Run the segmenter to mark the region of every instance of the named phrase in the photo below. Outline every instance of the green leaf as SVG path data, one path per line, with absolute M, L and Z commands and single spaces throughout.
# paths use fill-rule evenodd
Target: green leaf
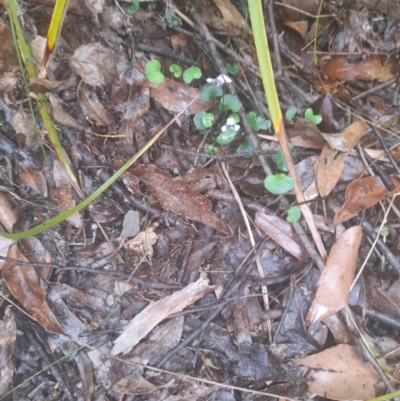
M 200 97 L 203 101 L 207 101 L 212 100 L 223 95 L 223 88 L 212 83 L 206 83 L 200 90 Z
M 320 124 L 322 121 L 322 116 L 320 115 L 314 115 L 312 108 L 307 108 L 305 111 L 304 115 L 306 119 L 307 119 L 316 125 Z
M 293 107 L 291 108 L 290 108 L 286 111 L 285 116 L 288 121 L 292 121 L 296 115 L 297 111 L 297 108 Z
M 179 173 L 179 169 L 180 168 L 177 167 L 173 168 L 173 173 L 176 175 L 180 174 Z
M 240 69 L 238 65 L 233 65 L 229 63 L 226 64 L 226 69 L 230 74 L 235 75 L 239 72 Z
M 214 155 L 218 154 L 218 148 L 215 146 L 211 144 L 206 144 L 203 148 L 204 153 L 212 155 Z
M 198 67 L 192 66 L 185 70 L 183 74 L 183 79 L 186 84 L 191 84 L 194 79 L 199 79 L 202 77 L 202 73 L 200 69 Z
M 216 139 L 217 141 L 220 145 L 224 145 L 228 144 L 234 140 L 237 134 L 237 130 L 236 132 L 233 128 L 227 128 L 225 132 L 221 132 Z
M 177 78 L 181 77 L 182 73 L 182 69 L 179 65 L 175 64 L 171 64 L 169 69 L 173 74 L 175 78 Z
M 193 118 L 193 122 L 196 128 L 196 129 L 200 131 L 205 129 L 206 128 L 203 124 L 202 119 L 205 113 L 207 112 L 203 111 L 199 111 L 201 112 L 196 113 Z
M 202 123 L 205 128 L 210 128 L 212 125 L 214 121 L 214 114 L 212 113 L 204 113 L 202 117 Z
M 237 153 L 242 153 L 251 152 L 255 149 L 248 138 L 245 138 L 245 139 L 242 143 L 237 149 Z
M 247 113 L 247 119 L 251 127 L 254 132 L 257 132 L 261 130 L 266 130 L 270 128 L 272 123 L 261 116 L 258 116 L 254 111 Z
M 159 84 L 163 82 L 165 78 L 164 74 L 161 71 L 161 65 L 159 61 L 155 59 L 154 59 L 147 62 L 145 68 L 145 74 L 147 79 L 153 84 Z
M 232 118 L 235 122 L 235 124 L 238 124 L 240 122 L 240 118 L 238 114 L 234 113 L 228 116 L 230 117 L 227 118 Z
M 171 7 L 167 7 L 166 9 L 165 18 L 166 22 L 167 20 L 167 25 L 171 27 L 174 27 L 178 26 L 182 24 L 182 22 L 179 16 L 176 15 L 173 8 Z
M 237 113 L 240 109 L 240 103 L 237 97 L 229 94 L 225 94 L 221 99 L 220 106 L 220 110 L 225 112 L 227 111 L 231 111 L 235 113 Z
M 135 53 L 135 57 L 137 58 L 141 58 L 142 56 L 141 52 L 137 51 Z
M 289 222 L 296 222 L 300 220 L 301 216 L 301 212 L 299 206 L 292 206 L 288 209 L 287 214 L 287 219 L 285 219 Z
M 278 169 L 284 172 L 286 172 L 288 171 L 285 159 L 283 155 L 283 153 L 281 149 L 280 148 L 276 154 L 271 156 L 272 161 L 275 163 Z M 292 151 L 293 153 L 294 149 L 293 145 L 289 143 L 289 149 L 291 153 Z
M 131 4 L 128 8 L 127 11 L 129 14 L 133 14 L 137 12 L 139 9 L 139 0 L 131 0 Z
M 293 189 L 295 183 L 294 179 L 284 174 L 277 174 L 266 177 L 264 181 L 264 185 L 267 190 L 271 193 L 275 195 L 280 195 L 285 193 Z
M 383 229 L 380 233 L 381 236 L 385 238 L 386 237 L 389 235 L 389 232 L 386 228 L 384 231 Z

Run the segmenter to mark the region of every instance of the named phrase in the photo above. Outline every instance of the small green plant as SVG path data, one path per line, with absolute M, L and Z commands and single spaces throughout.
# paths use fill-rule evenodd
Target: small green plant
M 264 183 L 265 188 L 271 193 L 275 195 L 280 195 L 288 192 L 293 189 L 295 183 L 294 179 L 284 174 L 280 173 L 278 174 L 272 175 L 265 178 Z
M 180 172 L 178 167 L 174 167 L 176 168 L 173 168 L 173 173 L 176 175 L 180 174 L 178 173 Z
M 145 68 L 145 74 L 147 79 L 153 84 L 159 84 L 163 82 L 165 78 L 164 74 L 161 71 L 161 65 L 159 61 L 159 60 L 154 59 L 147 62 Z
M 380 230 L 380 235 L 384 238 L 385 238 L 389 235 L 389 231 L 386 229 L 381 231 Z
M 129 14 L 133 14 L 137 12 L 139 9 L 139 0 L 131 0 L 131 4 L 128 8 L 127 11 Z
M 301 212 L 299 206 L 291 206 L 287 211 L 287 216 L 286 220 L 289 222 L 296 222 L 300 220 L 301 216 Z
M 201 134 L 205 134 L 206 130 L 206 129 L 211 127 L 214 121 L 214 114 L 205 112 L 206 111 L 200 111 L 194 115 L 193 122 L 196 128 Z
M 141 58 L 142 56 L 141 52 L 136 51 L 135 53 L 135 57 L 137 58 Z
M 271 126 L 271 121 L 267 120 L 263 117 L 262 116 L 258 116 L 254 111 L 247 113 L 247 119 L 251 127 L 254 132 L 258 132 L 261 130 L 268 130 Z
M 226 94 L 222 96 L 220 103 L 220 110 L 224 112 L 231 111 L 236 114 L 240 109 L 240 103 L 237 97 L 229 94 Z
M 276 154 L 271 156 L 271 158 L 272 160 L 280 171 L 286 172 L 288 171 L 287 167 L 282 150 L 280 148 Z M 294 147 L 289 142 L 289 149 L 292 153 L 294 151 Z
M 223 94 L 223 89 L 219 86 L 215 84 L 211 83 L 206 83 L 200 90 L 200 98 L 204 101 L 208 101 L 216 99 L 217 97 L 221 97 Z
M 214 155 L 218 154 L 218 148 L 212 144 L 206 144 L 203 148 L 204 153 L 211 155 Z
M 165 14 L 165 19 L 167 23 L 167 25 L 171 27 L 175 27 L 181 25 L 182 23 L 182 22 L 179 16 L 177 16 L 173 8 L 167 6 Z
M 227 124 L 221 127 L 222 132 L 218 135 L 217 140 L 217 141 L 220 145 L 224 145 L 228 144 L 234 140 L 240 128 L 240 126 L 236 124 L 234 119 L 232 118 L 228 118 L 226 123 Z
M 238 65 L 233 65 L 229 63 L 226 64 L 226 69 L 230 74 L 235 75 L 239 72 L 240 69 Z
M 292 107 L 288 109 L 285 114 L 285 119 L 286 117 L 287 121 L 292 121 L 296 115 L 297 111 L 297 108 L 293 107 Z
M 191 84 L 193 80 L 198 79 L 199 79 L 202 77 L 202 73 L 200 69 L 198 67 L 192 66 L 185 70 L 183 74 L 183 79 L 186 84 Z
M 314 115 L 312 108 L 307 108 L 304 113 L 304 117 L 316 125 L 320 124 L 322 121 L 322 116 L 317 114 L 318 115 Z
M 172 74 L 173 72 L 174 77 L 176 78 L 180 78 L 182 75 L 182 69 L 179 65 L 175 64 L 171 64 L 170 68 L 169 69 Z

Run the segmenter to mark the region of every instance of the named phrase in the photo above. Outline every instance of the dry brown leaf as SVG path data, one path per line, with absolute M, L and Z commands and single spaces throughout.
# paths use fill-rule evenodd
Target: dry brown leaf
M 11 124 L 17 134 L 22 134 L 25 138 L 24 145 L 29 149 L 33 149 L 37 144 L 37 139 L 36 132 L 35 128 L 33 124 L 32 117 L 24 112 L 23 110 L 19 110 L 11 119 Z
M 91 44 L 83 45 L 76 49 L 70 60 L 70 65 L 73 71 L 80 76 L 85 83 L 93 87 L 102 86 L 114 83 L 118 80 L 117 66 L 115 53 L 110 49 L 103 46 L 99 42 Z
M 187 219 L 204 224 L 229 235 L 230 231 L 229 226 L 211 213 L 212 205 L 210 201 L 203 195 L 195 191 L 188 185 L 171 177 L 168 173 L 152 165 L 141 166 L 140 164 L 135 166 L 128 171 L 133 174 L 142 181 L 146 183 L 152 193 L 160 204 L 163 209 L 179 215 Z
M 45 178 L 42 172 L 34 170 L 34 169 L 21 166 L 19 176 L 19 184 L 29 187 L 35 191 L 36 193 L 41 195 L 44 197 L 48 197 L 47 183 Z
M 337 225 L 353 217 L 363 210 L 371 207 L 386 197 L 389 193 L 379 177 L 375 176 L 369 176 L 355 181 L 349 184 L 346 189 L 345 196 L 345 201 L 341 209 L 336 214 L 334 218 L 334 224 Z
M 334 58 L 327 63 L 324 68 L 323 74 L 335 79 L 344 81 L 356 79 L 371 81 L 376 80 L 380 82 L 385 82 L 393 78 L 393 74 L 389 68 L 381 64 L 380 60 L 376 59 L 371 59 L 363 61 L 357 64 L 349 64 L 344 58 Z
M 301 2 L 298 0 L 282 0 L 281 16 L 284 21 L 303 21 L 305 18 L 305 14 L 301 10 L 309 14 L 316 15 L 318 14 L 318 10 L 319 0 L 302 0 Z M 285 7 L 284 5 L 288 5 L 289 7 Z M 294 8 L 289 8 L 290 6 Z
M 299 33 L 300 36 L 304 39 L 305 39 L 308 29 L 308 21 L 306 20 L 302 20 L 304 21 L 285 21 L 284 24 L 285 25 Z
M 62 106 L 61 100 L 57 96 L 53 94 L 49 94 L 48 96 L 51 106 L 49 109 L 50 114 L 54 121 L 58 124 L 82 130 L 83 128 L 82 124 L 78 121 L 65 112 Z
M 305 366 L 311 368 L 307 375 L 309 391 L 316 394 L 329 399 L 344 400 L 364 400 L 376 397 L 375 387 L 380 381 L 379 377 L 375 370 L 369 363 L 364 361 L 357 347 L 345 344 L 341 344 L 305 358 L 292 360 L 296 365 Z
M 174 113 L 178 113 L 185 109 L 183 114 L 190 115 L 209 109 L 212 105 L 211 101 L 205 102 L 200 99 L 198 89 L 167 78 L 159 85 L 150 84 L 150 96 L 153 98 L 165 108 Z M 189 107 L 187 106 L 196 98 L 197 98 Z
M 113 355 L 117 355 L 121 353 L 126 354 L 158 324 L 172 314 L 177 313 L 198 300 L 208 293 L 215 290 L 217 286 L 209 286 L 208 279 L 202 276 L 197 281 L 190 284 L 184 288 L 176 292 L 171 295 L 152 303 L 132 319 L 119 337 L 114 342 L 114 346 L 110 353 Z
M 16 331 L 16 326 L 12 312 L 11 306 L 7 306 L 4 312 L 4 318 L 0 322 L 0 393 L 2 395 L 6 394 L 12 382 L 13 372 L 13 364 L 11 359 L 17 334 Z
M 269 236 L 280 246 L 293 256 L 302 261 L 307 260 L 307 253 L 301 245 L 290 223 L 283 220 L 276 216 L 270 216 L 258 211 L 255 217 L 255 224 Z
M 83 113 L 90 119 L 98 126 L 110 125 L 112 122 L 111 118 L 97 97 L 96 92 L 86 85 L 87 84 L 82 83 L 79 87 L 77 92 L 77 96 L 79 104 L 82 109 Z
M 54 160 L 53 169 L 53 175 L 56 187 L 55 195 L 58 201 L 59 208 L 61 213 L 62 213 L 74 207 L 75 207 L 76 203 L 73 197 L 72 187 L 68 178 L 64 170 L 58 160 Z M 83 224 L 81 217 L 79 213 L 76 213 L 66 219 L 70 224 L 77 228 L 82 228 Z
M 11 293 L 23 306 L 28 313 L 41 325 L 47 330 L 53 333 L 60 334 L 64 334 L 55 316 L 46 301 L 44 292 L 39 283 L 39 279 L 35 269 L 33 267 L 25 265 L 17 265 L 11 262 L 5 262 L 2 271 L 2 275 Z M 24 256 L 18 249 L 16 245 L 12 245 L 6 257 L 20 261 L 27 262 L 27 260 Z
M 0 55 L 1 53 L 0 62 L 0 74 L 6 73 L 14 70 L 18 68 L 18 61 L 16 55 L 15 48 L 12 37 L 11 31 L 9 25 L 5 22 L 1 20 L 0 23 Z
M 342 173 L 345 160 L 352 149 L 358 142 L 368 128 L 368 125 L 362 121 L 356 121 L 347 127 L 340 135 L 340 139 L 337 133 L 335 137 L 335 147 L 339 146 L 342 149 L 347 149 L 346 153 L 332 148 L 330 144 L 325 145 L 316 164 L 316 180 L 321 197 L 326 197 L 333 189 L 336 185 Z
M 1 209 L 0 218 L 0 223 L 6 230 L 7 231 L 12 233 L 13 231 L 13 227 L 17 220 L 17 217 L 15 212 L 13 208 L 5 196 L 1 193 L 0 194 L 0 211 Z
M 154 231 L 154 227 L 153 226 L 147 227 L 145 231 L 140 232 L 137 236 L 130 240 L 125 243 L 125 247 L 133 250 L 141 254 L 145 254 L 152 255 L 154 251 L 152 246 L 157 242 L 158 236 Z
M 356 267 L 358 252 L 362 237 L 362 230 L 360 226 L 354 226 L 342 233 L 332 247 L 327 259 L 326 264 L 319 279 L 317 291 L 306 318 L 307 321 L 312 322 L 320 321 L 326 317 L 337 312 L 347 303 L 351 285 L 354 279 Z

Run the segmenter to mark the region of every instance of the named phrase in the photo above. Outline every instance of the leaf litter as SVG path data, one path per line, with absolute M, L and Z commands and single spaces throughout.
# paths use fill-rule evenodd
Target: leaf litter
M 318 26 L 315 17 L 319 12 L 319 1 L 294 2 L 286 0 L 273 6 L 282 57 L 275 57 L 279 93 L 284 111 L 295 108 L 291 121 L 286 121 L 300 186 L 307 194 L 315 222 L 329 255 L 322 270 L 315 268 L 308 230 L 286 221 L 289 206 L 297 206 L 291 193 L 273 196 L 264 189 L 265 163 L 254 154 L 228 159 L 241 147 L 246 135 L 244 116 L 250 113 L 269 119 L 256 71 L 257 59 L 247 20 L 247 5 L 225 0 L 200 1 L 196 15 L 182 1 L 150 4 L 141 1 L 135 14 L 129 14 L 129 2 L 82 1 L 82 5 L 71 0 L 57 54 L 43 78 L 30 82 L 30 94 L 45 93 L 64 148 L 87 195 L 95 190 L 121 165 L 182 110 L 180 118 L 125 175 L 83 212 L 33 238 L 15 243 L 1 236 L 0 255 L 16 261 L 3 261 L 0 285 L 4 313 L 0 317 L 0 330 L 4 330 L 0 351 L 1 391 L 13 391 L 10 399 L 31 399 L 116 400 L 124 394 L 160 400 L 178 399 L 253 400 L 268 393 L 284 398 L 304 400 L 315 394 L 332 399 L 368 399 L 385 389 L 381 378 L 397 364 L 396 356 L 385 356 L 380 375 L 363 359 L 340 309 L 349 304 L 367 342 L 377 343 L 382 334 L 391 339 L 392 350 L 397 347 L 397 325 L 390 316 L 398 316 L 397 208 L 397 198 L 382 231 L 379 227 L 391 200 L 398 192 L 397 170 L 391 159 L 398 160 L 396 103 L 392 103 L 399 64 L 391 54 L 400 45 L 397 33 L 390 28 L 400 21 L 399 5 L 353 1 L 341 10 L 338 4 L 323 4 Z M 16 65 L 8 23 L 1 23 L 0 90 L 0 223 L 6 232 L 21 232 L 73 207 L 78 200 L 48 144 L 47 133 L 32 119 Z M 23 34 L 42 52 L 49 15 L 42 5 L 22 4 Z M 224 161 L 252 226 L 256 249 L 251 245 L 239 207 L 220 171 L 220 161 Z M 283 173 L 272 161 L 278 149 L 272 131 L 257 128 L 261 145 L 274 175 Z M 220 110 L 220 96 L 231 94 L 232 83 L 243 91 L 235 94 L 234 112 L 242 100 L 244 114 Z M 183 72 L 194 66 L 201 77 L 188 84 L 170 72 L 175 63 Z M 231 118 L 236 136 L 230 144 L 220 146 L 216 139 Z M 146 77 L 146 64 L 156 59 L 163 81 L 152 85 Z M 200 133 L 192 121 L 197 112 L 212 114 L 211 127 Z M 77 364 L 61 365 L 35 377 L 34 373 L 64 354 Z M 201 100 L 202 87 L 211 81 L 220 84 L 213 100 Z M 377 235 L 379 240 L 358 281 L 352 288 L 355 275 Z M 305 46 L 318 30 L 316 67 L 312 61 L 312 52 Z M 135 211 L 134 230 L 126 230 L 126 212 Z M 318 125 L 303 116 L 307 108 L 323 119 Z M 216 45 L 221 61 L 207 55 L 210 40 Z M 269 310 L 259 301 L 266 286 L 269 293 Z M 12 307 L 12 315 L 7 298 L 33 317 L 33 321 Z M 226 65 L 230 75 L 218 82 L 220 65 Z M 209 160 L 199 153 L 207 150 L 215 155 Z M 201 18 L 210 31 L 209 37 L 199 22 Z M 77 352 L 81 343 L 94 346 Z M 380 140 L 369 126 L 377 126 Z M 165 370 L 155 375 L 152 366 Z M 112 358 L 121 353 L 125 361 Z M 133 234 L 121 239 L 121 232 Z

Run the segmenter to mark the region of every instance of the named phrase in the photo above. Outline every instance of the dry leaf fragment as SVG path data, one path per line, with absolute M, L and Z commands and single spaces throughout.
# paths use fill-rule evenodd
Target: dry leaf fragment
M 393 78 L 393 75 L 389 68 L 381 64 L 380 60 L 376 59 L 371 59 L 363 61 L 357 64 L 349 64 L 344 58 L 334 58 L 327 63 L 324 68 L 323 73 L 332 78 L 345 81 L 355 79 L 365 80 L 370 81 L 377 80 L 380 82 L 385 82 Z
M 336 134 L 335 140 L 331 142 L 341 149 L 348 149 L 344 152 L 332 148 L 330 144 L 325 144 L 320 156 L 317 161 L 316 166 L 316 180 L 321 197 L 326 197 L 333 189 L 336 185 L 342 173 L 345 160 L 352 149 L 364 134 L 368 128 L 368 125 L 362 121 L 356 121 L 347 127 L 342 133 L 340 137 Z
M 47 330 L 53 333 L 60 334 L 64 334 L 55 316 L 46 301 L 44 292 L 39 283 L 39 279 L 35 269 L 33 267 L 25 265 L 17 265 L 11 262 L 5 262 L 2 271 L 2 275 L 11 293 L 23 306 L 27 312 L 31 314 L 34 319 Z M 20 261 L 27 262 L 27 260 L 24 256 L 18 249 L 16 245 L 12 245 L 6 257 Z
M 325 267 L 319 279 L 317 291 L 306 318 L 306 320 L 312 323 L 323 319 L 337 312 L 347 303 L 349 295 L 350 287 L 353 281 L 356 268 L 357 258 L 362 236 L 362 230 L 360 226 L 355 226 L 342 233 L 332 247 L 327 259 Z
M 99 43 L 83 45 L 76 49 L 70 60 L 70 65 L 74 72 L 80 76 L 85 83 L 93 87 L 102 86 L 114 83 L 118 80 L 118 76 L 115 53 L 110 49 L 103 46 Z
M 13 232 L 13 227 L 17 220 L 17 217 L 15 212 L 11 205 L 5 196 L 1 193 L 0 194 L 0 211 L 1 209 L 0 218 L 0 224 L 2 224 L 5 229 L 9 232 Z
M 181 311 L 201 298 L 208 293 L 215 290 L 217 287 L 208 285 L 208 279 L 202 276 L 197 281 L 190 284 L 181 290 L 177 291 L 171 295 L 152 303 L 132 319 L 119 337 L 115 340 L 113 349 L 111 351 L 111 355 L 117 355 L 121 353 L 126 354 L 158 324 L 170 315 Z
M 140 232 L 134 239 L 128 240 L 125 244 L 126 247 L 135 251 L 141 254 L 145 253 L 148 255 L 152 255 L 154 251 L 153 246 L 157 242 L 158 236 L 154 231 L 154 227 L 152 225 L 151 227 L 147 227 L 145 231 Z
M 29 187 L 33 190 L 38 194 L 42 195 L 44 197 L 48 197 L 47 184 L 46 179 L 41 171 L 37 171 L 31 168 L 21 166 L 19 176 L 19 184 Z
M 300 245 L 299 241 L 290 224 L 276 216 L 270 216 L 265 214 L 261 212 L 257 212 L 255 218 L 255 222 L 257 226 L 261 229 L 268 235 L 280 246 L 299 260 L 304 261 L 307 259 L 307 254 L 303 247 Z
M 334 218 L 334 224 L 337 225 L 348 220 L 356 215 L 361 211 L 374 205 L 385 198 L 389 193 L 379 177 L 375 176 L 369 176 L 352 182 L 347 186 L 345 194 L 345 201 L 341 209 L 336 214 Z
M 212 204 L 205 196 L 195 191 L 188 185 L 178 180 L 173 178 L 163 170 L 149 164 L 145 166 L 137 165 L 128 171 L 133 174 L 148 185 L 149 189 L 156 198 L 163 209 L 179 215 L 187 219 L 207 225 L 227 234 L 231 233 L 229 227 L 226 223 L 219 219 L 211 213 Z
M 331 348 L 305 358 L 292 360 L 296 364 L 300 366 L 308 366 L 310 370 L 307 376 L 309 391 L 326 398 L 340 400 L 364 400 L 376 397 L 375 387 L 380 381 L 379 377 L 374 369 L 369 363 L 364 361 L 357 347 L 345 344 L 340 344 Z
M 160 84 L 156 85 L 150 84 L 150 96 L 153 98 L 165 108 L 173 113 L 178 113 L 185 109 L 183 114 L 190 115 L 209 109 L 212 105 L 211 101 L 205 102 L 200 99 L 198 89 L 167 78 Z M 189 103 L 193 101 L 195 99 L 193 103 L 188 107 Z
M 0 395 L 4 395 L 7 391 L 12 382 L 13 372 L 13 364 L 11 358 L 13 351 L 16 338 L 16 326 L 10 305 L 4 310 L 4 318 L 0 322 Z

